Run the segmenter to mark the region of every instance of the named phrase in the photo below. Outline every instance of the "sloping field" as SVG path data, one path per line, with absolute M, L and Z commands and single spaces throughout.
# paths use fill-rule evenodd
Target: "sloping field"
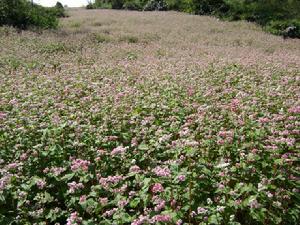
M 285 39 L 265 33 L 257 26 L 244 22 L 223 22 L 211 17 L 194 16 L 175 12 L 141 12 L 73 9 L 69 11 L 70 17 L 63 19 L 59 30 L 37 33 L 26 31 L 19 33 L 11 28 L 0 28 L 0 224 L 133 224 L 250 224 L 298 224 L 300 212 L 299 179 L 299 124 L 300 40 Z

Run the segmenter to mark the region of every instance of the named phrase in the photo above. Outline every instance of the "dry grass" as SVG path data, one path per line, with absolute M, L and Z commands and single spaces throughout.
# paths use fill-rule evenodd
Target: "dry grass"
M 111 65 L 117 66 L 125 64 L 144 70 L 140 65 L 146 64 L 154 69 L 159 74 L 162 70 L 157 68 L 164 68 L 164 72 L 172 73 L 176 70 L 196 69 L 212 63 L 219 65 L 230 63 L 235 63 L 247 66 L 260 66 L 265 67 L 269 65 L 284 68 L 299 69 L 300 59 L 300 40 L 283 40 L 282 38 L 265 33 L 258 27 L 253 24 L 242 22 L 224 22 L 214 18 L 189 15 L 175 12 L 134 12 L 107 10 L 92 10 L 74 9 L 69 12 L 71 16 L 62 20 L 60 31 L 54 32 L 45 32 L 38 34 L 27 31 L 18 34 L 9 29 L 1 29 L 1 59 L 9 55 L 16 56 L 26 61 L 35 60 L 47 65 L 52 60 L 58 60 L 63 67 L 82 69 L 88 66 L 78 62 L 94 60 L 93 67 L 99 67 Z M 61 51 L 53 52 L 50 48 L 49 53 L 39 50 L 47 48 L 48 44 L 53 45 L 58 43 L 69 46 L 65 49 L 75 49 L 78 51 Z M 135 62 L 124 60 L 124 55 L 128 52 L 139 52 L 139 56 Z

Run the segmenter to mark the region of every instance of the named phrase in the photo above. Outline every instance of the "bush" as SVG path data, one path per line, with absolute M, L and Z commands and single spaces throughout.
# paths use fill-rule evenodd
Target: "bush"
M 122 0 L 111 0 L 111 4 L 113 9 L 122 9 L 123 7 L 124 1 Z
M 146 5 L 145 5 L 143 10 L 148 11 L 160 11 L 167 10 L 167 5 L 165 1 L 163 0 L 149 0 Z
M 123 8 L 129 10 L 141 10 L 143 9 L 143 5 L 141 1 L 137 0 L 126 0 L 124 4 L 123 3 Z
M 262 1 L 254 0 L 250 1 L 232 0 L 224 0 L 227 6 L 227 11 L 222 14 L 218 15 L 224 18 L 224 17 L 231 20 L 240 20 L 240 19 L 258 23 L 264 27 L 268 31 L 274 34 L 281 35 L 287 35 L 284 30 L 290 26 L 295 26 L 294 31 L 287 36 L 294 37 L 299 37 L 300 2 L 296 0 L 260 0 Z
M 53 9 L 48 9 L 38 5 L 32 4 L 28 1 L 24 0 L 1 0 L 0 5 L 0 26 L 7 25 L 16 27 L 20 29 L 26 29 L 29 27 L 52 28 L 56 28 L 58 25 L 57 15 Z
M 95 9 L 96 8 L 95 4 L 91 3 L 89 3 L 86 7 L 86 9 Z
M 167 8 L 168 10 L 172 10 L 181 11 L 189 13 L 195 13 L 195 9 L 194 5 L 193 0 L 165 0 L 166 2 Z
M 65 10 L 62 4 L 63 3 L 57 2 L 55 6 L 55 7 L 52 8 L 54 13 L 57 17 L 66 17 Z
M 112 7 L 112 5 L 110 1 L 104 0 L 96 0 L 95 3 L 91 3 L 91 1 L 86 7 L 86 9 L 94 9 L 98 8 L 105 9 L 111 9 Z
M 224 13 L 228 11 L 228 5 L 223 1 L 225 0 L 206 0 L 200 1 L 196 0 L 192 0 L 192 3 L 195 9 L 195 13 L 201 15 L 219 15 Z
M 276 35 L 282 35 L 285 37 L 296 38 L 300 38 L 300 20 L 292 20 L 288 21 L 273 21 L 269 22 L 266 26 L 266 29 L 267 31 Z
M 46 9 L 40 6 L 33 6 L 27 13 L 28 18 L 28 23 L 26 28 L 30 27 L 30 26 L 42 28 L 44 29 L 57 28 L 58 24 L 58 21 L 55 12 L 51 9 Z

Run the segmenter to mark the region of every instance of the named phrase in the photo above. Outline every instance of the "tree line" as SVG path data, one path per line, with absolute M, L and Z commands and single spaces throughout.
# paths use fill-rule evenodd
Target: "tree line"
M 231 20 L 245 20 L 257 23 L 262 26 L 267 31 L 277 35 L 282 35 L 286 37 L 300 38 L 300 0 L 96 0 L 87 4 L 87 9 L 103 8 L 152 11 L 153 10 L 171 10 L 180 11 L 193 14 L 202 15 L 210 15 L 218 17 L 222 19 Z M 22 29 L 26 29 L 30 27 L 47 28 L 56 28 L 58 25 L 58 18 L 66 16 L 64 6 L 58 1 L 55 7 L 46 8 L 36 4 L 28 0 L 0 0 L 0 26 L 5 25 L 15 26 Z
M 223 19 L 230 20 L 245 20 L 258 23 L 264 27 L 264 29 L 274 34 L 281 35 L 287 35 L 291 37 L 296 37 L 300 38 L 300 0 L 96 0 L 92 3 L 88 4 L 87 9 L 102 8 L 123 9 L 132 10 L 142 10 L 146 11 L 155 10 L 172 10 L 201 15 L 209 15 L 216 16 Z M 288 28 L 290 33 L 286 34 L 286 33 Z

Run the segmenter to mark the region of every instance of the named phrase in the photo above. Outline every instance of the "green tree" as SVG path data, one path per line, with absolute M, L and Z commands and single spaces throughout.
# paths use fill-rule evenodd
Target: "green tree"
M 55 14 L 52 9 L 48 9 L 43 7 L 32 3 L 32 2 L 25 0 L 0 0 L 0 26 L 6 25 L 11 26 L 17 27 L 21 29 L 26 29 L 31 26 L 35 27 L 48 28 L 56 28 L 58 24 L 58 21 Z

